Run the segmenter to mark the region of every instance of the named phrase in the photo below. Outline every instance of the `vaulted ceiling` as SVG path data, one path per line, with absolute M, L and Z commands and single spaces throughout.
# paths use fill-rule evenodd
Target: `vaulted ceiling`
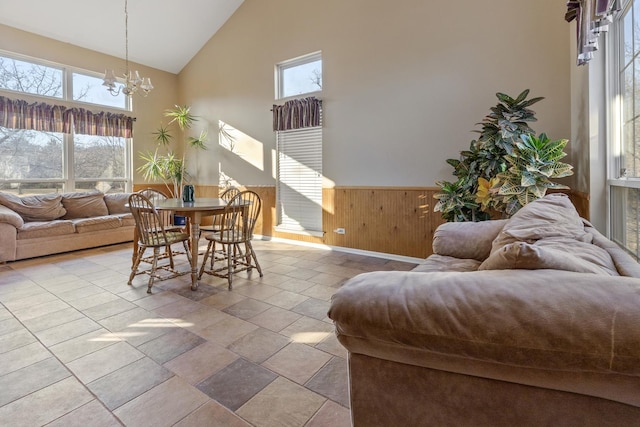
M 128 0 L 128 21 L 129 61 L 177 74 L 221 27 L 243 2 L 243 0 Z M 16 1 L 0 0 L 0 23 L 26 31 L 121 58 L 125 58 L 125 0 L 22 0 Z

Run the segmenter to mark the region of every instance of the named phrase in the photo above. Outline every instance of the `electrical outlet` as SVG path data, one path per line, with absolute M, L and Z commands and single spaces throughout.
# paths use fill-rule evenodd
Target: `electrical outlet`
M 338 228 L 334 230 L 335 233 L 340 234 L 345 234 L 346 232 L 345 228 Z

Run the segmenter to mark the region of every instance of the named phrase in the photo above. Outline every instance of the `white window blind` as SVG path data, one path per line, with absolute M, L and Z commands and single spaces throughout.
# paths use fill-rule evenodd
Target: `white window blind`
M 322 126 L 276 132 L 278 156 L 277 171 L 278 178 L 277 183 L 278 228 L 284 231 L 305 232 L 312 234 L 316 232 L 322 232 Z

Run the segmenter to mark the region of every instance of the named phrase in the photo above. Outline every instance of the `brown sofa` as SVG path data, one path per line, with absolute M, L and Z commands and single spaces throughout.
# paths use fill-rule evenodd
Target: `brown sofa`
M 135 223 L 129 209 L 125 207 L 129 194 L 125 193 L 104 194 L 100 192 L 74 192 L 76 193 L 52 194 L 20 197 L 7 193 L 0 193 L 0 262 L 12 261 L 46 255 L 125 242 L 132 240 Z
M 554 194 L 529 204 L 510 219 L 477 223 L 448 223 L 438 227 L 433 241 L 434 254 L 412 272 L 377 272 L 360 274 L 349 281 L 333 296 L 329 316 L 335 323 L 338 339 L 349 351 L 350 397 L 353 425 L 362 426 L 640 426 L 640 267 L 636 261 L 580 218 L 566 196 Z

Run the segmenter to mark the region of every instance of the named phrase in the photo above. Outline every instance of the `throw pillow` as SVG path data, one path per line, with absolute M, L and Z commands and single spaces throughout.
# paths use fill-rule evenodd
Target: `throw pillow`
M 0 193 L 0 203 L 16 212 L 22 217 L 24 221 L 48 221 L 60 218 L 67 212 L 61 203 L 62 196 L 59 194 L 50 194 L 19 197 L 9 193 Z
M 104 194 L 101 192 L 80 192 L 76 193 L 66 193 L 62 195 L 62 203 L 67 212 L 63 219 L 85 218 L 108 215 L 109 212 L 104 200 Z
M 591 242 L 592 235 L 585 231 L 583 222 L 567 195 L 559 193 L 553 193 L 527 204 L 512 216 L 505 224 L 502 230 L 493 242 L 491 254 L 508 244 L 520 241 L 532 243 L 548 237 L 568 237 L 580 241 Z
M 580 247 L 571 246 L 564 249 L 560 243 L 544 245 L 521 242 L 515 242 L 504 246 L 499 250 L 494 252 L 480 265 L 479 270 L 529 269 L 551 269 L 605 275 L 618 275 L 606 251 L 591 244 L 580 242 Z M 600 258 L 600 254 L 591 249 L 598 249 L 604 252 L 604 258 Z

